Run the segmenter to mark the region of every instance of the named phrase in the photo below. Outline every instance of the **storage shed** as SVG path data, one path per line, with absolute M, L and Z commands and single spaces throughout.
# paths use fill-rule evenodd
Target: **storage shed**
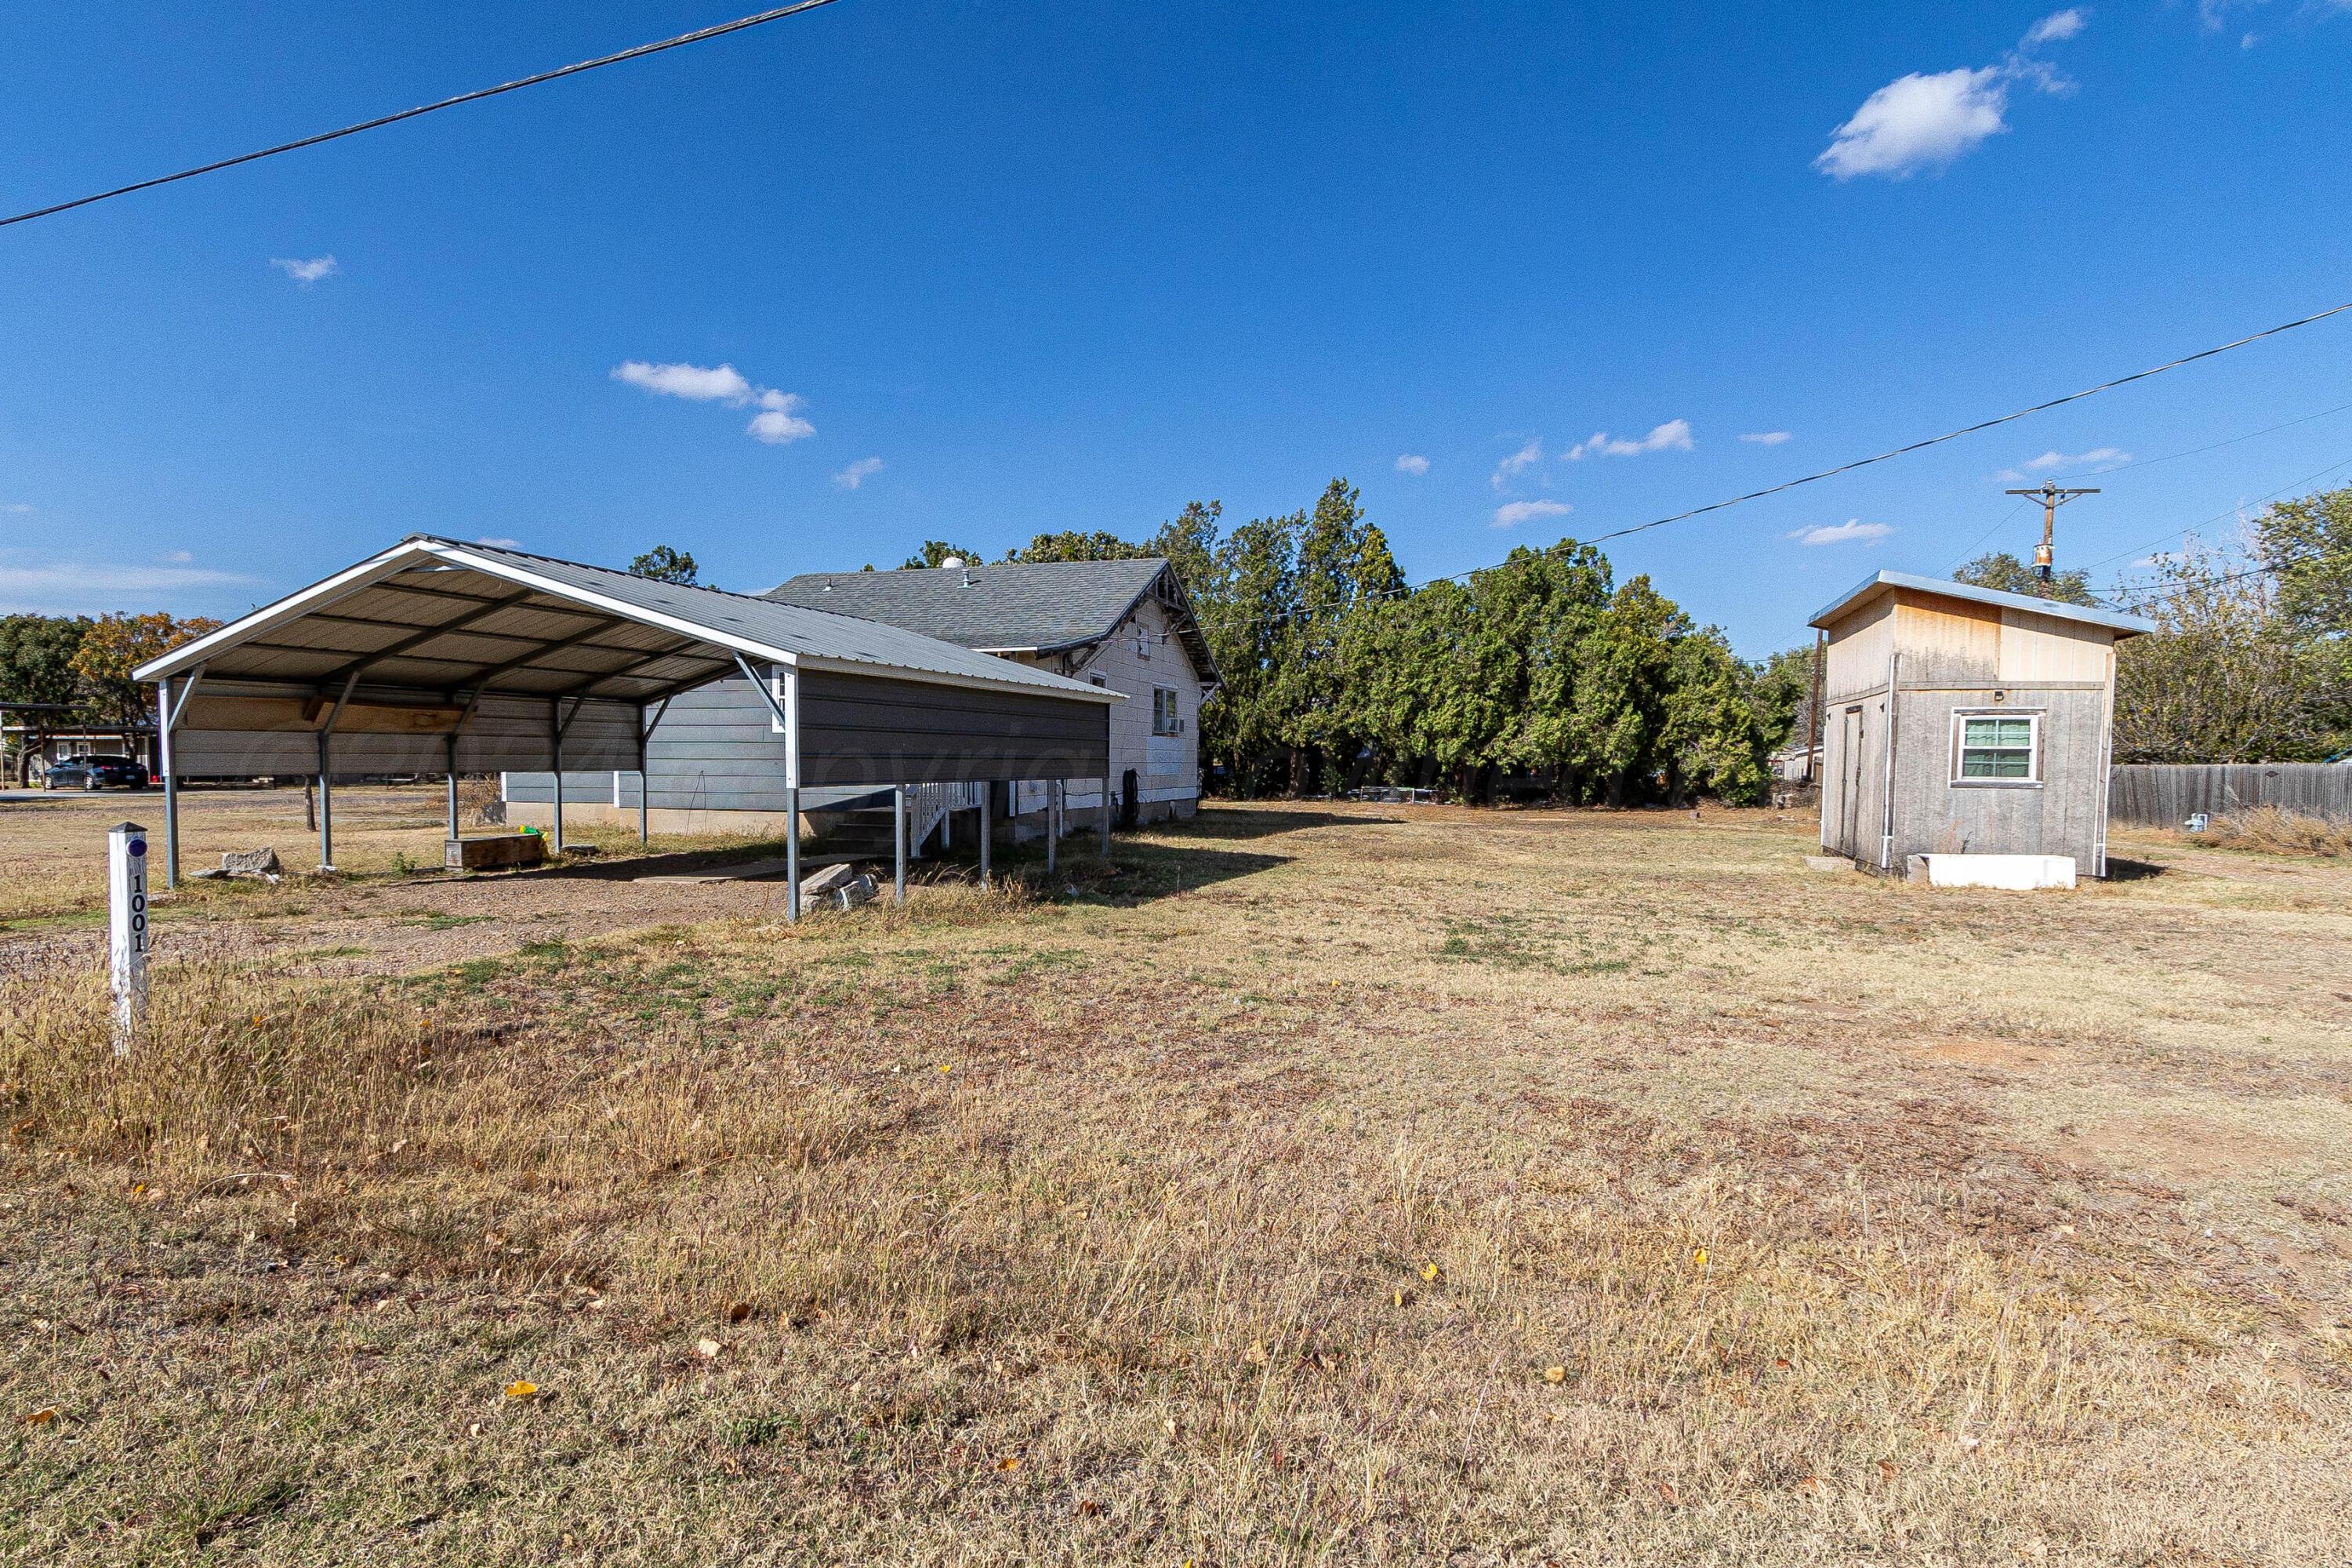
M 2038 856 L 2063 858 L 2086 875 L 2105 876 L 2107 792 L 2117 642 L 2154 628 L 2138 616 L 1883 570 L 1823 609 L 1808 623 L 1826 633 L 1821 843 L 1825 850 L 1885 871 L 1904 868 L 1909 856 Z

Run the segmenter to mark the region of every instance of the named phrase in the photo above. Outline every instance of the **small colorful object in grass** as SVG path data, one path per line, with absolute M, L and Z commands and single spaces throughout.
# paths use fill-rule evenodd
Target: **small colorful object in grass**
M 1798 1482 L 1798 1489 L 1811 1494 L 1819 1494 L 1823 1490 L 1822 1484 L 1817 1476 L 1808 1476 Z
M 538 1386 L 535 1383 L 525 1381 L 516 1381 L 507 1384 L 504 1393 L 508 1398 L 515 1400 L 524 1400 L 534 1396 L 539 1391 Z
M 1433 1261 L 1424 1264 L 1420 1270 L 1421 1277 L 1427 1282 L 1434 1284 L 1443 1279 L 1443 1271 L 1438 1264 Z
M 1546 1370 L 1544 1375 L 1546 1383 L 1556 1385 L 1564 1384 L 1568 1373 L 1564 1365 L 1553 1365 Z
M 1704 1270 L 1708 1267 L 1710 1259 L 1708 1250 L 1703 1247 L 1695 1249 L 1693 1257 L 1695 1267 Z
M 1407 1306 L 1412 1299 L 1411 1294 L 1402 1288 L 1397 1288 L 1392 1292 L 1391 1300 L 1394 1306 L 1400 1308 Z
M 938 1070 L 943 1074 L 951 1073 L 954 1069 L 953 1064 L 948 1063 L 940 1063 Z
M 1099 1504 L 1091 1499 L 1082 1499 L 1076 1504 L 1076 1512 L 1084 1517 L 1097 1517 L 1100 1511 Z
M 45 1406 L 30 1412 L 20 1417 L 24 1424 L 33 1426 L 43 1426 L 50 1424 L 56 1420 L 58 1413 L 54 1406 Z
M 995 1467 L 1000 1472 L 1009 1472 L 1018 1469 L 1022 1461 L 1018 1457 L 1007 1455 L 997 1461 Z
M 698 1354 L 706 1361 L 714 1360 L 721 1351 L 721 1345 L 715 1340 L 706 1338 L 698 1341 L 697 1346 Z

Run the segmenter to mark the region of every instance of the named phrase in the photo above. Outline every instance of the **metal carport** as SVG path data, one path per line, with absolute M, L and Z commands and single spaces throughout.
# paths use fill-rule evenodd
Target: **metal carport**
M 494 546 L 414 534 L 392 548 L 140 667 L 134 678 L 155 683 L 165 793 L 165 886 L 178 881 L 178 779 L 183 776 L 312 773 L 319 779 L 321 867 L 332 867 L 331 780 L 336 773 L 445 773 L 449 776 L 449 834 L 457 836 L 456 777 L 464 773 L 547 770 L 558 779 L 554 841 L 561 849 L 563 769 L 642 771 L 646 742 L 669 697 L 734 673 L 767 694 L 793 821 L 801 787 L 1093 777 L 1109 767 L 1108 711 L 1118 694 L 895 627 L 709 588 L 679 585 Z M 798 832 L 788 836 L 788 915 L 798 917 Z

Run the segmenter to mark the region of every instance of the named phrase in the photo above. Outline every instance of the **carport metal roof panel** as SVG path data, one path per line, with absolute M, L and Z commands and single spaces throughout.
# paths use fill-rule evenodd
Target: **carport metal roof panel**
M 239 619 L 138 668 L 134 678 L 148 682 L 203 668 L 208 679 L 295 683 L 324 689 L 357 679 L 369 688 L 649 700 L 734 671 L 736 656 L 801 668 L 1051 696 L 1104 705 L 1118 694 L 884 624 L 712 589 L 664 583 L 582 563 L 426 535 L 415 535 L 380 554 Z

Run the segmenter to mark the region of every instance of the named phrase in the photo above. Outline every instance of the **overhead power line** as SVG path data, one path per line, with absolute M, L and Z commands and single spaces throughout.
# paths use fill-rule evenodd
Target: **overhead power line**
M 0 218 L 0 227 L 21 223 L 320 144 L 461 105 L 756 27 L 832 4 L 835 0 L 799 0 L 794 4 L 780 6 L 730 21 L 394 112 L 265 148 L 26 211 Z
M 2351 311 L 2352 300 L 2332 307 L 2138 372 L 2114 378 L 2093 386 L 1772 486 L 1575 541 L 1587 545 L 1606 542 L 1779 494 L 2013 422 L 2132 384 Z M 1400 597 L 1437 582 L 1460 580 L 1494 568 L 1492 563 L 1403 585 L 1394 593 L 1373 597 Z M 1209 618 L 1204 624 L 1230 625 L 1290 618 L 1288 613 L 1274 617 Z

